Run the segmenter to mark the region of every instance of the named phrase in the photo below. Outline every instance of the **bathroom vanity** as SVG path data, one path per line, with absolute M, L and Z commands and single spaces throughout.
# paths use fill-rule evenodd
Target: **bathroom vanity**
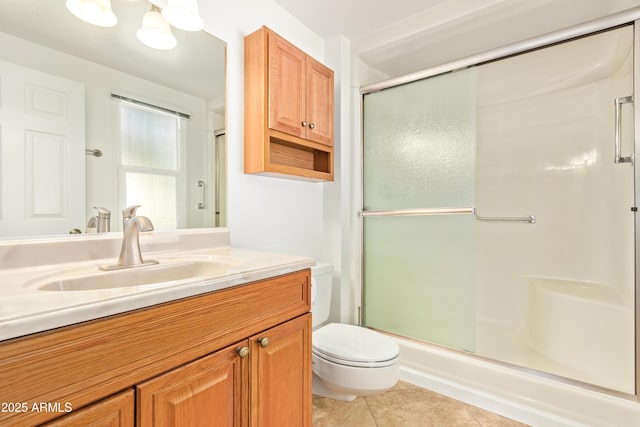
M 313 259 L 236 249 L 223 245 L 186 251 L 156 251 L 159 266 L 141 267 L 147 269 L 167 267 L 167 277 L 177 279 L 159 283 L 129 285 L 129 293 L 118 293 L 116 289 L 61 290 L 41 289 L 51 281 L 51 274 L 63 285 L 70 283 L 72 274 L 67 263 L 51 265 L 44 276 L 39 266 L 25 269 L 41 276 L 22 281 L 37 298 L 37 291 L 56 301 L 56 295 L 67 294 L 75 302 L 57 310 L 39 307 L 39 313 L 32 312 L 22 316 L 8 314 L 5 303 L 13 297 L 2 298 L 0 328 L 3 339 L 0 343 L 1 425 L 128 425 L 197 425 L 197 420 L 214 419 L 216 425 L 250 426 L 267 425 L 311 426 L 311 352 L 310 269 Z M 176 258 L 188 262 L 221 259 L 226 256 L 234 260 L 226 269 L 193 271 L 212 275 L 193 278 L 171 276 Z M 10 273 L 19 278 L 22 268 L 0 270 L 3 288 Z M 78 263 L 77 269 L 103 262 L 99 259 Z M 9 259 L 8 253 L 17 253 L 0 247 L 0 259 Z M 73 325 L 59 325 L 66 312 Z M 166 244 L 160 235 L 153 250 Z M 198 246 L 188 237 L 190 248 Z M 87 303 L 78 302 L 84 293 Z M 67 272 L 49 273 L 62 268 Z M 90 278 L 88 283 L 102 283 Z

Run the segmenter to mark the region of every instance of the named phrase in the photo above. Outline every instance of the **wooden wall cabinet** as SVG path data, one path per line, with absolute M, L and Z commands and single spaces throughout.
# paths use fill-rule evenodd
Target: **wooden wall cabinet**
M 317 61 L 266 27 L 263 27 L 245 38 L 245 173 L 263 173 L 319 181 L 333 181 L 334 159 L 333 145 L 334 135 L 334 80 L 333 71 Z
M 68 413 L 26 410 L 22 412 L 0 413 L 0 425 L 37 425 L 48 422 L 47 426 L 137 426 L 172 427 L 204 425 L 244 427 L 273 426 L 311 427 L 311 348 L 310 269 L 270 279 L 172 302 L 116 316 L 6 341 L 0 343 L 0 380 L 3 402 L 27 402 L 30 408 L 34 402 L 59 403 L 64 410 L 66 404 L 74 410 Z

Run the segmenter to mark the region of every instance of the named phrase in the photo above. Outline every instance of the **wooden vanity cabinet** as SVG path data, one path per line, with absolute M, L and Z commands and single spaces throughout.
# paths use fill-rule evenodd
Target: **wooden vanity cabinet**
M 253 337 L 146 382 L 137 386 L 138 396 L 138 426 L 143 427 L 212 425 L 229 426 L 311 426 L 309 397 L 311 393 L 311 357 L 307 343 L 310 339 L 310 315 L 307 314 L 263 332 Z
M 59 408 L 73 408 L 67 415 L 62 411 L 25 411 L 0 414 L 0 425 L 95 426 L 267 426 L 311 426 L 311 346 L 310 269 L 277 277 L 38 334 L 0 342 L 0 381 L 3 402 L 25 402 L 29 408 L 36 402 L 59 403 Z
M 268 173 L 319 181 L 333 180 L 334 102 L 334 72 L 308 55 L 265 26 L 245 38 L 245 173 Z
M 245 357 L 239 357 L 238 348 L 248 348 L 246 341 L 229 347 L 146 382 L 137 386 L 138 410 L 138 426 L 143 427 L 216 425 L 225 426 L 243 426 L 242 421 L 247 418 L 247 397 L 246 388 L 248 369 Z M 199 420 L 216 421 L 211 423 L 199 422 Z
M 253 337 L 249 340 L 251 369 L 250 388 L 250 426 L 311 426 L 311 402 L 312 388 L 311 347 L 307 345 L 311 340 L 311 313 L 273 328 Z
M 88 406 L 56 420 L 43 425 L 43 427 L 133 427 L 135 418 L 135 399 L 134 390 L 130 389 L 96 403 Z

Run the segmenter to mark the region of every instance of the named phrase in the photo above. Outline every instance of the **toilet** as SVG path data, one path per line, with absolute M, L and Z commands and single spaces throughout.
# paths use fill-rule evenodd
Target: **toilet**
M 399 360 L 399 347 L 392 339 L 370 329 L 346 324 L 331 323 L 318 327 L 328 319 L 330 311 L 333 265 L 324 263 L 318 263 L 311 268 L 312 276 L 311 297 L 312 301 L 312 361 L 313 379 L 312 386 L 314 395 L 348 401 L 353 400 L 358 396 L 364 396 L 383 392 L 393 387 L 398 382 Z

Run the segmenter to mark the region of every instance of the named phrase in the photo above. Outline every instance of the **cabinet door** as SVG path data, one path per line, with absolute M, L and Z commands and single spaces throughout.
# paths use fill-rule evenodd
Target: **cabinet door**
M 76 411 L 70 413 L 70 414 L 46 424 L 42 427 L 85 427 L 89 426 L 94 427 L 134 427 L 134 391 L 131 389 Z
M 308 122 L 306 133 L 306 138 L 313 141 L 327 145 L 333 146 L 334 126 L 333 122 L 334 94 L 334 76 L 331 70 L 312 58 L 308 57 L 306 64 L 306 119 Z
M 251 359 L 251 426 L 274 427 L 290 426 L 311 427 L 311 314 L 306 314 L 268 330 L 261 334 L 250 339 Z
M 138 386 L 138 425 L 142 427 L 148 426 L 161 427 L 225 427 L 246 425 L 248 412 L 246 396 L 247 392 L 247 359 L 239 355 L 239 349 L 247 346 L 247 341 L 234 345 L 148 381 Z
M 269 33 L 269 97 L 269 128 L 300 137 L 304 137 L 305 129 L 302 124 L 305 120 L 305 63 L 306 55 L 297 48 L 275 34 Z

